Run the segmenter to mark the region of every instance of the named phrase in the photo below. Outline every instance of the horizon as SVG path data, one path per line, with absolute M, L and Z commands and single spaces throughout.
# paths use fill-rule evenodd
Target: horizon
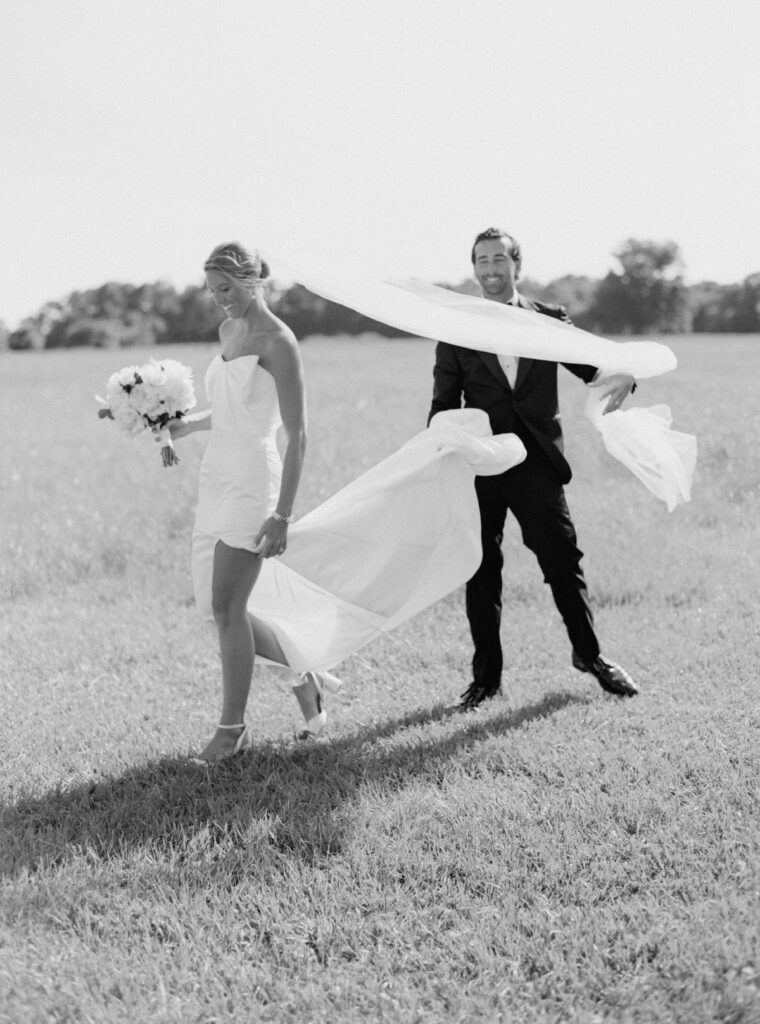
M 0 310 L 0 324 L 4 323 L 7 328 L 12 331 L 19 328 L 23 321 L 33 316 L 48 303 L 57 303 L 64 304 L 71 295 L 95 290 L 111 283 L 123 286 L 138 288 L 145 285 L 166 284 L 173 288 L 179 295 L 188 287 L 204 287 L 203 272 L 194 280 L 188 280 L 178 284 L 166 278 L 142 281 L 133 281 L 109 279 L 91 285 L 74 287 L 63 295 L 44 300 L 37 309 L 23 317 L 15 324 L 8 323 L 3 317 Z M 587 279 L 600 282 L 604 276 L 594 277 L 589 274 L 566 272 L 546 280 L 540 280 L 532 274 L 522 274 L 517 284 L 517 290 L 522 293 L 521 285 L 525 283 L 538 288 L 544 288 L 564 278 Z M 689 281 L 686 274 L 681 275 L 687 288 L 709 285 L 724 287 L 741 284 L 746 278 L 752 276 L 753 271 L 736 281 L 719 281 L 715 279 L 701 279 L 697 281 Z M 273 272 L 267 280 L 269 285 L 283 291 L 297 283 L 291 276 L 277 274 Z M 470 281 L 476 281 L 471 273 L 457 280 L 431 279 L 429 283 L 444 287 L 457 288 Z M 609 270 L 615 269 L 611 264 Z M 760 269 L 753 273 L 760 273 Z

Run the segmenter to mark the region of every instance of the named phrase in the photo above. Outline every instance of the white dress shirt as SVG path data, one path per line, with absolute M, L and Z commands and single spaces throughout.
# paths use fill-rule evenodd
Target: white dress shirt
M 514 389 L 518 368 L 519 358 L 515 356 L 505 355 L 499 354 L 497 358 L 506 376 L 511 388 Z M 515 289 L 511 298 L 506 304 L 518 306 L 518 294 Z

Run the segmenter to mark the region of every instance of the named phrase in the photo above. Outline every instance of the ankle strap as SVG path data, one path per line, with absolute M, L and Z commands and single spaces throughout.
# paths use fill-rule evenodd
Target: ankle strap
M 237 723 L 239 724 L 229 725 L 219 724 L 216 728 L 223 729 L 237 729 L 245 727 L 245 723 Z

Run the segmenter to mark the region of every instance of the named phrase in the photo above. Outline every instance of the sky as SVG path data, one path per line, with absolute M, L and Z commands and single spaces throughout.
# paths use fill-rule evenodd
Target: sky
M 277 255 L 328 261 L 333 266 L 457 283 L 468 275 L 472 238 L 493 224 L 512 232 L 523 245 L 523 273 L 541 283 L 570 272 L 599 278 L 616 265 L 612 253 L 629 237 L 678 242 L 687 281 L 734 282 L 760 270 L 760 61 L 760 3 L 753 0 L 319 0 L 0 0 L 0 257 L 0 319 L 11 328 L 45 302 L 108 281 L 202 283 L 202 262 L 216 243 L 236 239 L 269 252 L 277 278 Z

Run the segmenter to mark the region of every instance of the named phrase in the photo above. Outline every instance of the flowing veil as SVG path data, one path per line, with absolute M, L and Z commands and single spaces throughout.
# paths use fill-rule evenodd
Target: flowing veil
M 599 367 L 603 375 L 622 372 L 643 380 L 676 369 L 677 359 L 668 346 L 652 341 L 614 342 L 541 314 L 474 296 L 462 294 L 410 278 L 374 277 L 327 265 L 325 260 L 283 259 L 267 250 L 266 254 L 284 274 L 320 296 L 353 309 L 373 319 L 424 338 L 491 353 L 559 362 L 583 363 Z M 665 502 L 669 511 L 689 499 L 697 453 L 696 437 L 671 430 L 672 419 L 669 407 L 629 408 L 602 416 L 603 407 L 592 394 L 585 413 L 601 435 L 606 450 L 625 465 L 656 496 Z

